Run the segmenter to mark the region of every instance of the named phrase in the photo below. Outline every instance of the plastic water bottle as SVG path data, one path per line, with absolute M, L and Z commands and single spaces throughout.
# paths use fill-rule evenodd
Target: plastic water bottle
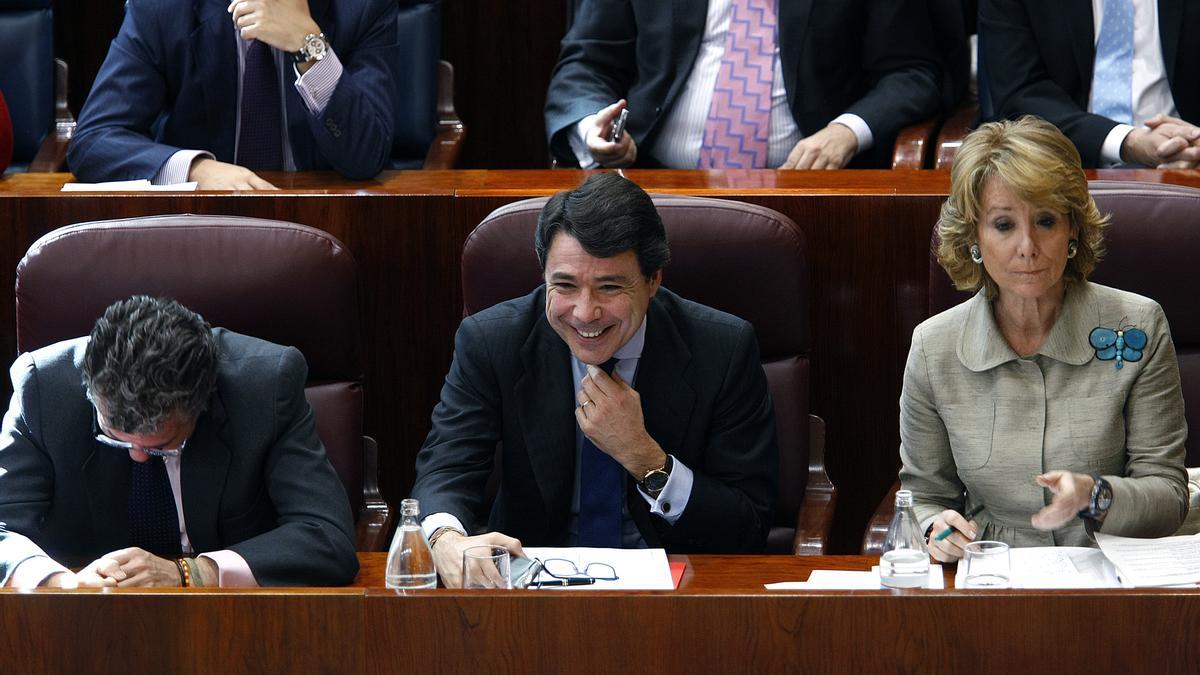
M 385 580 L 386 588 L 400 590 L 429 589 L 436 588 L 437 576 L 431 549 L 419 524 L 419 505 L 417 499 L 403 499 L 401 506 L 402 521 L 394 536 L 389 549 L 386 566 Z
M 928 583 L 929 558 L 923 535 L 913 509 L 913 498 L 910 490 L 898 490 L 895 499 L 895 512 L 886 535 L 883 552 L 880 563 L 880 579 L 884 586 L 899 588 L 927 587 Z

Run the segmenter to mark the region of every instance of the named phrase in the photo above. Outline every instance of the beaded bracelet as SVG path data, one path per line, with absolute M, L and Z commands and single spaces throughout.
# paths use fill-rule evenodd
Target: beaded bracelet
M 192 587 L 192 580 L 191 571 L 184 558 L 179 558 L 175 560 L 180 576 L 180 587 Z

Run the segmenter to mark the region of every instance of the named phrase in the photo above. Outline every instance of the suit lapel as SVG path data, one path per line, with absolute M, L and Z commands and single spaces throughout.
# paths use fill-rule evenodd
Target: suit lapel
M 780 0 L 777 8 L 778 20 L 777 40 L 779 45 L 782 73 L 791 111 L 797 109 L 794 99 L 797 94 L 799 64 L 807 34 L 807 28 L 812 8 L 812 0 Z M 814 110 L 818 101 L 816 96 L 810 98 L 807 110 Z
M 82 471 L 92 517 L 96 548 L 107 552 L 126 547 L 128 539 L 128 517 L 127 510 L 131 459 L 126 451 L 107 447 L 92 439 L 91 453 L 83 460 Z
M 1179 90 L 1174 86 L 1175 66 L 1176 58 L 1180 42 L 1180 33 L 1183 21 L 1184 0 L 1158 0 L 1159 28 L 1163 60 L 1168 81 L 1173 91 Z
M 1072 11 L 1067 12 L 1070 22 L 1070 36 L 1073 52 L 1081 82 L 1084 86 L 1080 89 L 1083 93 L 1082 105 L 1086 108 L 1088 104 L 1094 69 L 1095 49 L 1095 25 L 1091 0 L 1071 0 L 1074 4 Z
M 575 441 L 574 398 L 569 351 L 566 345 L 542 317 L 520 350 L 524 371 L 515 383 L 518 421 L 522 430 L 531 468 L 549 514 L 569 514 L 574 483 Z
M 662 111 L 667 112 L 684 85 L 697 57 L 706 23 L 708 0 L 673 0 L 670 11 L 673 15 L 666 17 L 672 25 L 672 51 L 674 58 L 674 71 L 671 85 L 661 106 Z
M 214 394 L 210 402 L 208 411 L 202 415 L 181 456 L 181 472 L 180 479 L 186 531 L 194 551 L 216 550 L 222 548 L 224 543 L 220 541 L 218 523 L 219 506 L 222 494 L 221 487 L 225 484 L 231 457 L 230 448 L 220 439 L 220 432 L 224 427 L 227 418 L 219 394 Z
M 651 301 L 647 315 L 646 338 L 635 381 L 635 389 L 639 392 L 647 431 L 667 453 L 677 453 L 681 450 L 695 401 L 695 392 L 684 375 L 691 366 L 692 355 L 687 345 L 679 335 L 670 316 L 658 301 Z
M 690 383 L 684 376 L 690 366 L 691 354 L 687 345 L 679 335 L 670 316 L 658 301 L 652 300 L 648 309 L 645 342 L 635 378 L 634 387 L 640 395 L 647 432 L 666 452 L 690 463 L 691 458 L 680 456 L 695 402 L 695 393 Z M 648 506 L 639 493 L 634 479 L 631 475 L 626 482 L 626 502 L 631 515 L 648 546 L 659 547 L 663 545 L 655 519 L 651 517 Z
M 230 15 L 225 11 L 227 4 L 224 0 L 196 0 L 194 7 L 198 25 L 189 38 L 189 55 L 194 61 L 192 71 L 202 87 L 208 124 L 207 128 L 220 131 L 209 142 L 208 148 L 219 160 L 233 162 L 236 124 L 238 83 L 237 37 L 231 25 Z

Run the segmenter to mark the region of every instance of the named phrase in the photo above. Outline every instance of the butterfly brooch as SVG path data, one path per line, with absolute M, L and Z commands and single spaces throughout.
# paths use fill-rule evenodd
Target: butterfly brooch
M 1089 341 L 1094 350 L 1096 358 L 1104 361 L 1115 360 L 1115 369 L 1122 369 L 1125 361 L 1136 362 L 1141 359 L 1148 340 L 1146 333 L 1142 330 L 1131 326 L 1127 327 L 1123 326 L 1115 330 L 1103 327 L 1097 327 L 1090 332 Z

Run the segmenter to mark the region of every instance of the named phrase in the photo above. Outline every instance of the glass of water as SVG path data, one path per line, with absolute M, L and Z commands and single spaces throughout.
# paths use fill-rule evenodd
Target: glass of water
M 505 547 L 493 545 L 471 546 L 465 550 L 463 556 L 463 589 L 512 589 L 510 573 L 510 553 Z
M 966 566 L 965 581 L 965 588 L 1010 588 L 1010 548 L 1008 544 L 996 541 L 978 541 L 967 544 L 964 548 L 963 562 Z

